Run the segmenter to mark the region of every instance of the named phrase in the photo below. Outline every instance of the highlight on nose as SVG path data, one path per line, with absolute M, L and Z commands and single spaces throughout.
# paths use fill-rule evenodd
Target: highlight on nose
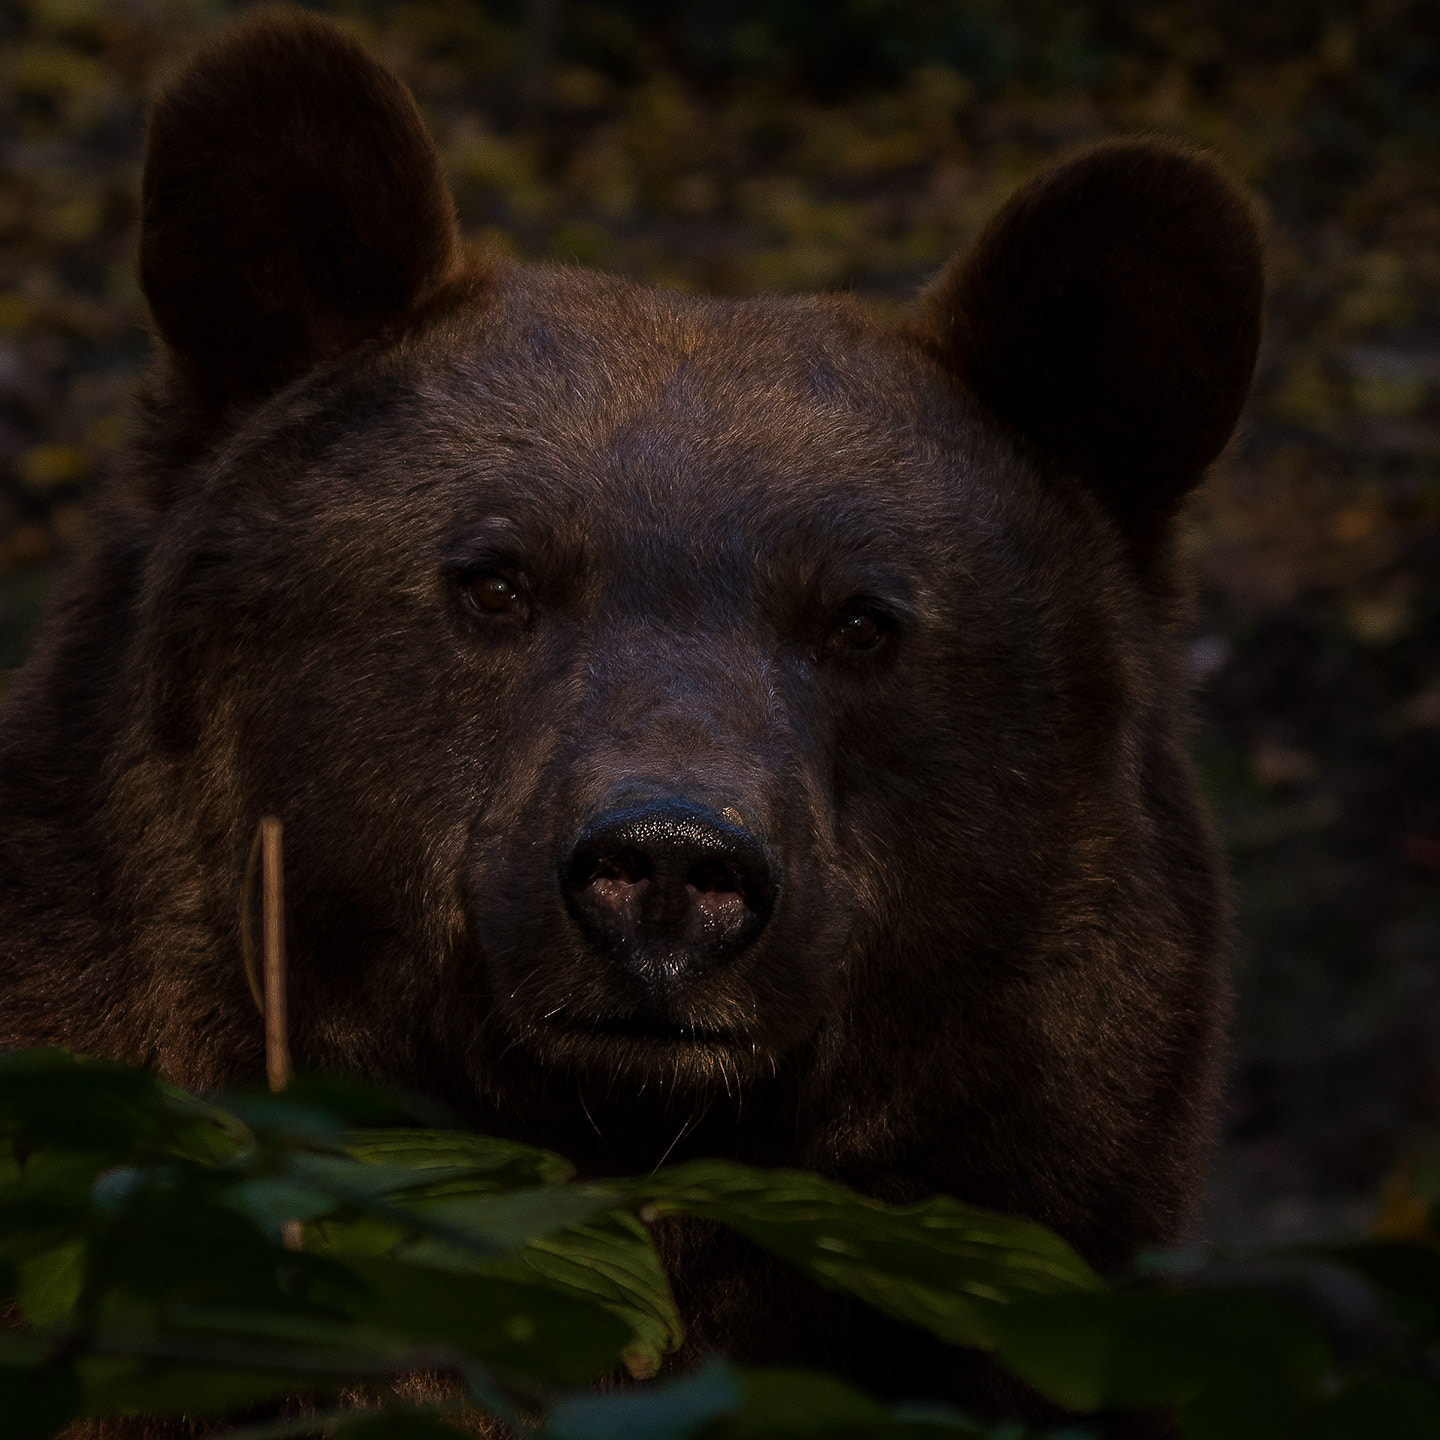
M 676 797 L 600 813 L 585 826 L 561 864 L 561 885 L 571 912 L 594 945 L 635 969 L 702 973 L 738 954 L 760 934 L 770 916 L 775 888 L 770 866 L 758 841 L 745 827 L 709 809 Z

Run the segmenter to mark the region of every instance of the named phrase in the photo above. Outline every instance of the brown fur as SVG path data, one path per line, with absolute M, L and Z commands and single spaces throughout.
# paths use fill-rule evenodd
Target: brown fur
M 592 1175 L 705 1152 L 812 1169 L 897 1201 L 939 1191 L 1054 1225 L 1102 1267 L 1179 1233 L 1195 1197 L 1208 1141 L 1222 1003 L 1220 866 L 1185 750 L 1169 519 L 1233 426 L 1255 354 L 1259 245 L 1244 201 L 1203 157 L 1146 142 L 1094 150 L 1025 189 L 898 330 L 845 299 L 693 300 L 587 272 L 462 260 L 429 143 L 397 82 L 319 21 L 271 16 L 243 27 L 199 59 L 158 104 L 147 165 L 142 272 L 166 351 L 145 399 L 148 429 L 0 722 L 0 1043 L 58 1043 L 151 1064 L 186 1085 L 217 1086 L 261 1073 L 260 1036 L 239 964 L 237 920 L 246 847 L 263 813 L 287 823 L 295 1053 L 300 1064 L 360 1071 L 435 1091 L 479 1126 L 564 1150 Z M 735 814 L 768 856 L 778 897 L 759 938 L 724 964 L 648 979 L 590 943 L 559 893 L 575 830 L 638 794 Z M 1015 1404 L 995 1374 L 804 1287 L 739 1242 L 699 1226 L 663 1233 L 691 1341 L 751 1360 L 832 1363 L 879 1390 Z M 498 617 L 467 606 L 466 584 L 491 571 L 514 580 L 519 606 Z M 883 643 L 853 654 L 834 639 L 857 605 L 884 621 Z

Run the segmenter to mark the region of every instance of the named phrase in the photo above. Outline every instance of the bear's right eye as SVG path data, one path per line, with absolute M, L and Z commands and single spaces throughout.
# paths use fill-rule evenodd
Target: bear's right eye
M 501 575 L 493 572 L 485 572 L 469 580 L 465 587 L 466 598 L 473 609 L 481 615 L 496 616 L 514 612 L 519 608 L 521 598 L 515 586 Z
M 834 629 L 831 636 L 831 643 L 834 648 L 864 651 L 876 648 L 884 638 L 884 632 L 879 621 L 873 614 L 861 613 L 848 618 Z
M 824 648 L 825 653 L 834 656 L 863 654 L 875 651 L 882 647 L 894 628 L 894 622 L 886 612 L 877 606 L 867 604 L 844 615 L 832 626 L 826 638 Z

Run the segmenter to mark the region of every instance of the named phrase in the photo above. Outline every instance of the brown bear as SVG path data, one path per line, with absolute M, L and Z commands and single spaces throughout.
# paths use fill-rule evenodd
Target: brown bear
M 1178 1233 L 1197 1194 L 1215 1090 L 1224 909 L 1216 846 L 1186 753 L 1182 590 L 1173 549 L 1176 512 L 1232 432 L 1255 363 L 1263 277 L 1248 203 L 1206 158 L 1161 142 L 1112 142 L 1031 182 L 897 324 L 846 298 L 695 299 L 576 269 L 514 264 L 463 250 L 432 142 L 406 89 L 350 39 L 314 18 L 268 14 L 241 25 L 196 58 L 155 104 L 144 177 L 140 270 L 160 345 L 131 459 L 0 722 L 0 1045 L 58 1044 L 152 1065 L 187 1086 L 221 1086 L 263 1073 L 262 1040 L 242 968 L 238 920 L 250 837 L 271 812 L 286 824 L 293 1048 L 300 1065 L 374 1075 L 435 1093 L 480 1128 L 560 1149 L 593 1175 L 704 1153 L 813 1170 L 893 1201 L 942 1192 L 1054 1226 L 1102 1268 Z M 665 1237 L 693 1351 L 836 1366 L 881 1391 L 1004 1403 L 980 1369 L 794 1283 L 739 1242 L 697 1228 Z

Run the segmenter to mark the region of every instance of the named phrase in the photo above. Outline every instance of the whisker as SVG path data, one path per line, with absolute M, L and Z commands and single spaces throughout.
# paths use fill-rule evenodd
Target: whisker
M 590 1111 L 585 1099 L 583 1089 L 577 1089 L 577 1095 L 581 1109 L 597 1137 L 603 1139 L 603 1134 Z

